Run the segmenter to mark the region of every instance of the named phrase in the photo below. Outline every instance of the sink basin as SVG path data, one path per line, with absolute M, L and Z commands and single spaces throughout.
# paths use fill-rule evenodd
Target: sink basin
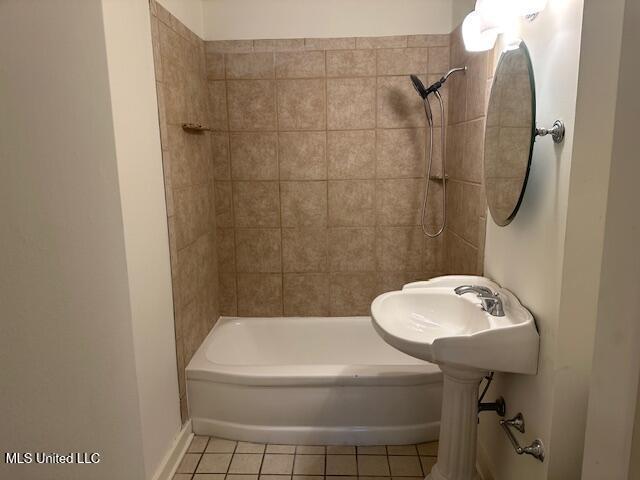
M 435 363 L 483 370 L 530 374 L 536 374 L 539 339 L 532 316 L 520 303 L 512 293 L 484 277 L 464 276 L 448 276 L 406 285 L 401 291 L 392 291 L 378 296 L 371 305 L 371 312 L 374 325 L 381 336 L 394 347 L 412 356 Z M 458 296 L 453 289 L 462 285 L 474 285 L 485 286 L 498 293 L 502 301 L 505 313 L 502 317 L 493 316 L 483 310 L 480 301 L 473 292 Z
M 402 290 L 385 293 L 377 297 L 371 305 L 372 321 L 377 331 L 390 345 L 412 356 L 438 364 L 443 372 L 443 397 L 437 462 L 425 480 L 477 480 L 475 464 L 478 416 L 478 386 L 488 371 L 535 374 L 537 369 L 539 338 L 532 315 L 520 303 L 512 293 L 486 278 L 474 276 L 447 276 L 405 285 Z M 486 287 L 499 296 L 505 314 L 501 316 L 492 315 L 482 309 L 482 303 L 474 292 L 457 295 L 453 289 L 465 285 Z

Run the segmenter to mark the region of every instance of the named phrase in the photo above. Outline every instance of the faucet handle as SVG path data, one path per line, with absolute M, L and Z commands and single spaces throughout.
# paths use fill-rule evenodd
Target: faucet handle
M 501 317 L 505 315 L 502 300 L 498 293 L 492 293 L 489 295 L 478 294 L 478 297 L 481 301 L 482 306 L 483 310 L 493 316 Z

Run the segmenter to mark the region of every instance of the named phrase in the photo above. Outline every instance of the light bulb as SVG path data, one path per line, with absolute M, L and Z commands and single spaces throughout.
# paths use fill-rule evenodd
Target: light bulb
M 498 33 L 496 29 L 484 29 L 480 15 L 475 11 L 468 14 L 465 18 L 462 25 L 462 35 L 466 50 L 475 52 L 491 50 L 494 47 Z
M 508 26 L 516 20 L 519 14 L 519 6 L 520 0 L 476 0 L 475 9 L 479 16 L 482 24 L 481 31 L 492 30 L 496 30 L 500 32 L 504 31 Z

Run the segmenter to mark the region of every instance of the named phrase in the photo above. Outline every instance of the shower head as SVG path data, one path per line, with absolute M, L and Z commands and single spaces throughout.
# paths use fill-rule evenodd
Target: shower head
M 421 80 L 414 74 L 410 75 L 410 78 L 415 89 L 419 96 L 424 100 L 426 99 L 429 94 L 435 92 L 441 88 L 446 81 L 452 74 L 457 72 L 462 71 L 466 72 L 468 66 L 464 66 L 451 69 L 442 77 L 437 81 L 428 87 L 425 87 Z
M 422 82 L 416 75 L 413 74 L 409 76 L 411 80 L 415 89 L 418 94 L 423 100 L 426 99 L 429 93 Z

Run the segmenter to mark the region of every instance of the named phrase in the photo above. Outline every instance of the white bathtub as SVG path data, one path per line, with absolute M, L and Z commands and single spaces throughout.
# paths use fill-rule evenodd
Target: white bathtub
M 242 318 L 222 317 L 197 351 L 186 369 L 188 403 L 195 433 L 248 441 L 290 444 L 403 444 L 434 440 L 438 438 L 443 376 L 437 366 L 408 356 L 386 344 L 373 329 L 370 317 Z

